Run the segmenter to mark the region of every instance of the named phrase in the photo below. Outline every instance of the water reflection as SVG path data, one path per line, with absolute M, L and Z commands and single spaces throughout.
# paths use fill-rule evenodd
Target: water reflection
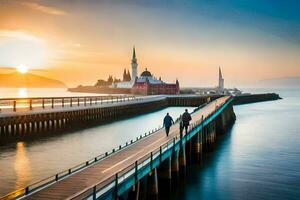
M 19 187 L 22 186 L 26 185 L 31 174 L 31 167 L 27 154 L 26 149 L 23 142 L 18 142 L 16 145 L 16 152 L 14 164 L 14 168 L 16 176 L 16 178 L 15 189 L 21 188 Z
M 18 88 L 18 97 L 24 98 L 28 97 L 28 93 L 27 88 Z

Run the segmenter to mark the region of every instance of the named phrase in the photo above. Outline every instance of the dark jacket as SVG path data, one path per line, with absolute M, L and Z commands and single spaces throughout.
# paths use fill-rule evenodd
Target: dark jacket
M 189 123 L 191 120 L 192 119 L 190 114 L 188 112 L 184 112 L 182 116 L 182 121 L 184 126 L 190 125 L 189 124 Z
M 170 127 L 174 122 L 171 116 L 167 115 L 166 115 L 164 119 L 163 123 L 165 127 Z

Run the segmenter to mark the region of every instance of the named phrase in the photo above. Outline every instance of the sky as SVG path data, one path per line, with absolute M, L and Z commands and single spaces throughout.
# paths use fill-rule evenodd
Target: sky
M 138 62 L 138 73 L 142 72 L 146 67 L 156 76 L 168 82 L 174 82 L 178 78 L 181 86 L 192 86 L 197 87 L 217 85 L 218 67 L 221 66 L 226 86 L 235 87 L 251 84 L 258 80 L 283 77 L 300 76 L 300 2 L 296 0 L 146 0 L 0 0 L 0 73 L 12 72 L 18 65 L 26 65 L 32 73 L 38 74 L 63 81 L 70 87 L 81 85 L 93 84 L 99 79 L 105 79 L 110 75 L 121 78 L 124 68 L 130 69 L 133 45 L 135 44 Z

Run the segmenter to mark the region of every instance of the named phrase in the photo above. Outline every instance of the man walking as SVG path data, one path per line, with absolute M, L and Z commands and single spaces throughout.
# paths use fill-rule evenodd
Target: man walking
M 183 126 L 185 129 L 186 134 L 187 134 L 189 123 L 191 120 L 192 119 L 190 114 L 189 114 L 187 109 L 185 109 L 185 111 L 182 116 L 182 120 Z
M 167 137 L 168 137 L 170 128 L 173 123 L 174 125 L 174 122 L 172 118 L 169 114 L 168 112 L 164 118 L 163 124 L 164 124 L 165 129 Z

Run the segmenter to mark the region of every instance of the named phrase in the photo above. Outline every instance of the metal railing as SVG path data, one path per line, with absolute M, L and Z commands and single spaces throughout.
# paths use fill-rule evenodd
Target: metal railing
M 45 97 L 23 98 L 0 98 L 0 112 L 5 110 L 10 111 L 17 112 L 18 109 L 22 111 L 27 110 L 32 110 L 35 108 L 39 108 L 44 109 L 48 108 L 52 109 L 60 107 L 60 108 L 67 107 L 91 106 L 93 105 L 109 103 L 115 103 L 136 100 L 136 96 L 132 95 L 109 95 L 105 96 L 83 96 L 61 97 Z

